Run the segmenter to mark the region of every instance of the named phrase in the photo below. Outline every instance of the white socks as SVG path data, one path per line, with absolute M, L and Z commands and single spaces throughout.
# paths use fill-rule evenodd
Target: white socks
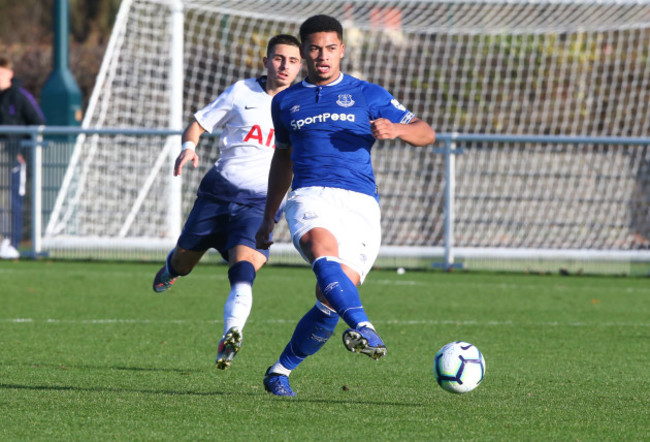
M 290 370 L 285 367 L 278 361 L 273 365 L 272 365 L 269 371 L 269 373 L 274 373 L 282 375 L 289 376 L 292 370 Z
M 370 328 L 374 330 L 376 330 L 375 329 L 371 322 L 367 321 L 363 321 L 357 324 L 357 329 L 358 329 L 365 326 L 366 327 Z
M 236 283 L 231 288 L 231 290 L 224 306 L 223 316 L 224 320 L 224 335 L 231 327 L 235 326 L 238 327 L 240 331 L 242 331 L 252 308 L 253 297 L 252 296 L 252 286 L 247 283 Z

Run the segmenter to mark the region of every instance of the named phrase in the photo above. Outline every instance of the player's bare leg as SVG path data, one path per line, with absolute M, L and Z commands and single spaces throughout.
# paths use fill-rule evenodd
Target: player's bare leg
M 158 293 L 168 290 L 177 280 L 180 276 L 184 276 L 190 273 L 195 266 L 199 262 L 205 251 L 193 251 L 187 250 L 177 245 L 168 256 L 165 263 L 157 273 L 154 279 L 153 286 L 153 290 Z

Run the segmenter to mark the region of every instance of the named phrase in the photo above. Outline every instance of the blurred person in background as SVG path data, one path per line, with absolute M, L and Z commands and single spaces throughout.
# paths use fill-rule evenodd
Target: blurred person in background
M 0 130 L 0 236 L 2 240 L 0 244 L 0 259 L 16 259 L 20 256 L 18 249 L 22 237 L 23 217 L 22 213 L 26 183 L 26 163 L 22 142 L 25 136 L 3 134 Z M 42 125 L 46 122 L 42 112 L 33 96 L 21 86 L 19 81 L 15 80 L 12 61 L 7 57 L 0 55 L 0 125 L 16 126 L 21 125 Z

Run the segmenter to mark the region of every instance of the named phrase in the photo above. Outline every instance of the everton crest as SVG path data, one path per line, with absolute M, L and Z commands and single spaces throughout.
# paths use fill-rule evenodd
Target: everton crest
M 340 106 L 345 107 L 349 107 L 353 106 L 355 102 L 352 98 L 351 94 L 339 94 L 336 103 Z

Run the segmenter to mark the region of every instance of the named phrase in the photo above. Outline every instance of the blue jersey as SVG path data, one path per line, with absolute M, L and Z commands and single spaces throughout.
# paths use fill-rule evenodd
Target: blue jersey
M 377 190 L 371 162 L 370 152 L 375 140 L 371 133 L 370 120 L 385 118 L 394 123 L 409 123 L 414 116 L 382 87 L 350 76 L 341 74 L 337 80 L 325 86 L 318 86 L 302 81 L 277 94 L 272 100 L 272 112 L 277 148 L 293 145 L 293 189 L 312 186 L 343 188 L 377 197 Z

